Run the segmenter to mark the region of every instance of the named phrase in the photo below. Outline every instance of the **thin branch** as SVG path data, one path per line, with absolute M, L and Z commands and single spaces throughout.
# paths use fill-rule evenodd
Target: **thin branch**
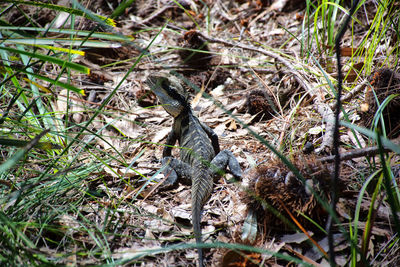
M 341 102 L 349 101 L 350 100 L 358 93 L 369 83 L 367 79 L 366 79 L 360 83 L 356 86 L 349 92 L 341 98 Z M 337 105 L 337 102 L 335 102 L 330 105 L 330 107 L 333 109 L 335 109 Z
M 340 173 L 340 165 L 341 161 L 339 149 L 340 145 L 339 118 L 341 110 L 342 81 L 342 69 L 340 49 L 340 43 L 349 24 L 352 16 L 354 13 L 358 4 L 358 0 L 354 0 L 350 11 L 345 21 L 339 31 L 335 39 L 335 47 L 337 60 L 338 78 L 337 101 L 335 113 L 335 123 L 333 135 L 333 153 L 335 156 L 335 166 L 334 173 L 331 180 L 331 204 L 332 212 L 336 214 L 337 192 L 337 185 Z M 336 266 L 334 246 L 333 233 L 333 228 L 332 219 L 335 214 L 330 213 L 328 218 L 327 229 L 328 234 L 329 254 L 329 260 L 331 266 Z
M 334 114 L 329 105 L 324 102 L 321 93 L 313 88 L 299 72 L 296 68 L 293 67 L 293 63 L 284 58 L 276 53 L 259 48 L 245 45 L 238 43 L 233 43 L 223 40 L 209 37 L 199 32 L 197 33 L 205 40 L 211 43 L 219 43 L 229 47 L 234 47 L 241 48 L 247 50 L 256 52 L 270 57 L 275 59 L 284 65 L 303 89 L 312 97 L 315 108 L 321 116 L 326 123 L 326 132 L 323 138 L 322 143 L 317 152 L 322 151 L 326 147 L 332 147 L 333 142 Z
M 363 157 L 371 157 L 376 155 L 379 154 L 380 149 L 376 146 L 371 146 L 373 147 L 369 147 L 360 149 L 356 149 L 342 153 L 340 155 L 340 161 Z M 318 161 L 325 162 L 332 162 L 336 159 L 335 158 L 336 155 L 332 155 L 330 156 L 322 157 L 317 159 Z M 388 152 L 392 151 L 388 148 L 384 147 L 384 152 Z M 395 144 L 400 144 L 400 141 Z

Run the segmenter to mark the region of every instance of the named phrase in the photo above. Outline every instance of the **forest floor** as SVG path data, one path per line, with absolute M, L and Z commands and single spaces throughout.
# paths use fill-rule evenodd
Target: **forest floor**
M 186 77 L 192 84 L 186 87 L 190 91 L 192 108 L 200 120 L 212 128 L 218 135 L 221 148 L 233 152 L 243 171 L 243 180 L 237 183 L 229 183 L 232 175 L 228 173 L 215 184 L 213 193 L 204 208 L 202 220 L 203 241 L 212 247 L 205 249 L 206 266 L 297 266 L 293 258 L 315 266 L 328 264 L 329 245 L 325 229 L 329 214 L 318 199 L 327 204 L 331 199 L 331 179 L 334 168 L 331 156 L 333 152 L 332 135 L 336 99 L 333 90 L 337 85 L 337 66 L 334 45 L 329 43 L 321 15 L 308 19 L 306 1 L 189 1 L 135 1 L 116 21 L 115 33 L 132 36 L 132 42 L 117 48 L 91 48 L 74 61 L 92 68 L 90 76 L 82 75 L 74 77 L 75 86 L 85 90 L 86 97 L 71 92 L 70 97 L 75 105 L 74 114 L 68 118 L 76 124 L 85 122 L 118 85 L 119 88 L 92 125 L 92 131 L 100 131 L 102 138 L 88 141 L 90 136 L 82 138 L 114 158 L 123 157 L 128 166 L 102 156 L 107 166 L 85 183 L 92 192 L 100 192 L 96 199 L 87 198 L 79 208 L 79 213 L 100 228 L 109 223 L 115 224 L 106 237 L 112 259 L 130 262 L 134 266 L 195 266 L 197 257 L 191 223 L 191 185 L 181 184 L 169 190 L 159 190 L 158 183 L 164 176 L 157 173 L 161 165 L 162 150 L 173 120 L 163 109 L 144 82 L 150 74 L 170 71 Z M 376 146 L 371 137 L 358 129 L 340 126 L 340 153 L 350 153 L 349 158 L 342 161 L 338 188 L 337 219 L 333 226 L 336 261 L 340 267 L 348 264 L 355 246 L 371 265 L 399 266 L 400 262 L 399 243 L 394 241 L 393 213 L 385 198 L 385 192 L 374 195 L 375 186 L 381 172 L 379 152 L 368 154 L 363 148 Z M 357 126 L 370 128 L 377 107 L 371 89 L 394 87 L 400 90 L 400 76 L 395 69 L 385 68 L 394 65 L 396 54 L 384 55 L 397 44 L 394 30 L 388 30 L 375 50 L 372 60 L 367 62 L 363 54 L 355 52 L 363 42 L 371 22 L 379 6 L 373 1 L 366 1 L 354 16 L 358 22 L 349 26 L 341 42 L 341 48 L 344 78 L 344 97 L 342 119 Z M 90 265 L 104 263 L 104 259 L 95 254 L 80 257 L 75 246 L 50 245 L 43 241 L 42 251 L 51 254 L 69 252 L 72 256 L 61 259 L 60 264 Z M 88 233 L 82 233 L 75 224 L 75 215 L 67 215 L 52 223 L 70 228 L 68 234 L 89 250 L 97 245 Z M 113 0 L 80 1 L 83 6 L 97 14 L 109 16 L 121 1 Z M 284 164 L 271 147 L 286 157 L 304 176 L 306 185 Z M 389 139 L 398 138 L 398 117 L 396 113 L 385 130 Z M 43 26 L 55 20 L 56 14 L 43 9 L 35 20 Z M 390 154 L 388 161 L 396 183 L 400 181 L 397 155 Z M 271 252 L 248 251 L 221 245 L 217 242 L 246 245 Z M 358 235 L 369 237 L 356 239 L 358 243 L 353 246 L 345 234 L 358 226 Z M 65 90 L 56 94 L 57 109 L 61 112 L 65 109 Z M 336 35 L 346 15 L 339 10 L 332 34 Z M 90 31 L 94 26 L 86 20 L 76 20 L 76 28 Z M 18 26 L 18 11 L 8 16 Z M 175 148 L 172 155 L 179 158 L 179 149 Z M 357 157 L 352 154 L 355 150 L 365 154 Z M 320 23 L 317 28 L 306 24 Z M 389 105 L 389 113 L 397 108 Z M 192 59 L 185 58 L 194 51 Z M 114 211 L 110 219 L 109 208 Z

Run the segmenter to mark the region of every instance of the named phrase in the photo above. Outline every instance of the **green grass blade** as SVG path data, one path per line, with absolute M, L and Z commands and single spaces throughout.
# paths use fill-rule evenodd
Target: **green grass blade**
M 6 171 L 16 165 L 21 158 L 23 158 L 26 153 L 36 145 L 39 143 L 40 138 L 44 136 L 47 132 L 48 134 L 48 130 L 44 130 L 46 131 L 43 131 L 36 137 L 31 141 L 22 149 L 19 150 L 12 156 L 2 164 L 0 166 L 0 174 L 4 173 Z
M 370 139 L 377 140 L 377 138 L 376 134 L 372 131 L 362 127 L 343 121 L 340 121 L 340 125 L 353 129 L 369 137 Z M 380 139 L 383 145 L 394 152 L 398 154 L 400 154 L 400 146 L 394 143 L 388 139 L 383 137 L 380 137 Z
M 20 4 L 32 6 L 36 6 L 44 8 L 48 8 L 54 10 L 68 13 L 72 15 L 76 15 L 85 17 L 90 19 L 91 17 L 87 15 L 88 14 L 78 9 L 71 8 L 63 6 L 47 3 L 36 1 L 32 1 L 12 0 L 3 0 L 3 2 L 6 2 L 14 4 Z M 114 20 L 99 15 L 93 14 L 96 18 L 102 21 L 105 21 L 106 24 L 111 26 L 115 26 L 115 24 Z
M 0 30 L 4 32 L 4 31 L 9 30 L 15 31 L 20 30 L 26 31 L 43 32 L 47 33 L 47 32 L 78 36 L 90 36 L 91 38 L 95 38 L 108 40 L 115 41 L 126 41 L 128 42 L 133 41 L 134 38 L 132 36 L 118 35 L 106 32 L 95 32 L 80 30 L 66 29 L 48 28 L 30 27 L 8 26 L 0 26 Z M 14 35 L 17 35 L 16 31 L 11 33 Z M 59 41 L 66 41 L 66 39 L 59 39 Z M 24 37 L 23 35 L 19 37 Z M 7 41 L 6 39 L 2 41 Z M 56 40 L 58 39 L 53 39 Z
M 58 58 L 37 53 L 30 52 L 18 49 L 16 49 L 8 47 L 0 46 L 1 51 L 2 50 L 6 50 L 6 51 L 22 55 L 25 55 L 33 58 L 37 58 L 46 62 L 51 62 L 58 65 L 67 67 L 68 68 L 78 71 L 85 74 L 89 74 L 91 69 L 87 67 L 76 63 L 66 61 Z
M 27 71 L 23 69 L 13 68 L 14 69 L 17 71 L 30 75 L 34 77 L 50 83 L 54 85 L 55 86 L 59 86 L 63 88 L 68 89 L 81 95 L 84 95 L 84 90 L 78 88 L 74 86 L 69 83 L 66 83 L 55 80 L 42 75 L 37 74 L 32 72 Z

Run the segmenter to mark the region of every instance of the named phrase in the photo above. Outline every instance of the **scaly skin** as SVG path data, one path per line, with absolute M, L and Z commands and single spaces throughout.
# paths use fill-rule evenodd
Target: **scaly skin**
M 220 152 L 219 148 L 218 137 L 209 127 L 201 123 L 193 113 L 188 100 L 188 96 L 185 92 L 178 79 L 174 76 L 170 74 L 162 74 L 155 76 L 150 76 L 146 82 L 158 98 L 167 112 L 174 117 L 174 121 L 172 130 L 168 136 L 166 144 L 163 151 L 163 163 L 169 165 L 164 172 L 169 175 L 165 185 L 174 184 L 179 176 L 192 179 L 192 220 L 196 242 L 201 245 L 202 241 L 201 226 L 200 227 L 202 209 L 210 196 L 213 188 L 213 178 L 217 171 L 224 170 L 228 164 L 231 171 L 236 178 L 241 178 L 241 172 L 239 164 L 230 152 L 225 150 Z M 179 141 L 179 145 L 186 149 L 181 149 L 180 154 L 181 161 L 171 157 L 171 151 L 177 140 Z M 202 249 L 198 247 L 199 266 L 204 266 Z

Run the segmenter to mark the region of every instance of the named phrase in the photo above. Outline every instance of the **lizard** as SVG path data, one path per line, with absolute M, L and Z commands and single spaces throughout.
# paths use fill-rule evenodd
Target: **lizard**
M 176 183 L 179 178 L 183 178 L 190 179 L 192 183 L 191 192 L 192 226 L 195 238 L 197 244 L 201 244 L 202 240 L 201 225 L 200 226 L 202 209 L 212 193 L 214 178 L 221 174 L 228 166 L 235 179 L 240 179 L 242 175 L 242 171 L 238 162 L 231 152 L 227 150 L 220 150 L 218 137 L 210 127 L 199 121 L 193 112 L 189 100 L 189 94 L 184 89 L 179 79 L 172 74 L 166 73 L 160 73 L 156 75 L 151 75 L 147 78 L 146 83 L 155 94 L 164 108 L 174 119 L 172 129 L 168 135 L 163 151 L 163 157 L 162 162 L 165 167 L 164 174 L 168 177 L 164 182 L 163 187 L 168 187 Z M 179 142 L 180 150 L 180 160 L 172 157 L 171 152 L 177 140 Z M 204 266 L 203 252 L 201 248 L 197 248 L 198 254 L 198 262 L 200 267 Z

